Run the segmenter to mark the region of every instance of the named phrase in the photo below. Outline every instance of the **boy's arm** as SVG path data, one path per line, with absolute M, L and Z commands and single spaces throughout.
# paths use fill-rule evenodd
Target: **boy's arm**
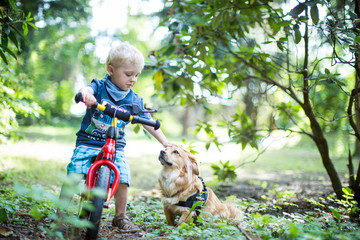
M 86 104 L 87 108 L 91 108 L 97 101 L 94 95 L 94 91 L 91 87 L 87 86 L 80 89 L 79 92 L 81 92 L 83 97 L 82 101 Z
M 173 143 L 169 142 L 161 130 L 161 129 L 154 130 L 154 128 L 150 126 L 146 125 L 143 125 L 144 128 L 153 136 L 162 144 L 165 148 L 174 145 Z

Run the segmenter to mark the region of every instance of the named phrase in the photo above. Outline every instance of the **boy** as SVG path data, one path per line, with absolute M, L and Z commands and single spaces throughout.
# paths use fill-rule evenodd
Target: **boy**
M 88 108 L 81 124 L 81 128 L 77 133 L 76 148 L 70 162 L 67 167 L 68 174 L 76 173 L 86 174 L 91 164 L 91 159 L 98 154 L 105 141 L 105 133 L 106 125 L 111 125 L 111 119 L 101 113 L 101 112 L 90 107 L 97 102 L 102 103 L 105 101 L 118 106 L 124 104 L 137 104 L 144 110 L 143 99 L 130 89 L 135 85 L 140 74 L 144 66 L 144 58 L 141 52 L 127 42 L 124 42 L 110 50 L 107 60 L 107 69 L 108 73 L 103 80 L 93 79 L 90 85 L 81 89 L 83 101 Z M 120 170 L 120 183 L 114 196 L 115 202 L 115 216 L 112 222 L 113 226 L 119 228 L 124 232 L 136 232 L 140 228 L 133 223 L 132 224 L 126 214 L 127 198 L 130 181 L 130 169 L 123 150 L 126 144 L 124 129 L 126 123 L 120 120 L 118 121 L 118 138 L 116 141 L 116 158 L 114 162 Z M 172 145 L 166 138 L 160 129 L 156 130 L 149 126 L 143 125 L 145 129 L 159 141 L 165 148 Z M 144 118 L 151 119 L 150 113 L 140 113 L 139 116 Z

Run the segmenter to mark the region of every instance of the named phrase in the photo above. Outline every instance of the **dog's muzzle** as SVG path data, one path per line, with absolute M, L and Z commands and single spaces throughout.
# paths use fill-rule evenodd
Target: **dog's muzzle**
M 173 164 L 167 161 L 166 158 L 167 158 L 166 155 L 166 151 L 162 150 L 160 152 L 159 158 L 158 158 L 162 165 L 165 165 L 172 166 Z

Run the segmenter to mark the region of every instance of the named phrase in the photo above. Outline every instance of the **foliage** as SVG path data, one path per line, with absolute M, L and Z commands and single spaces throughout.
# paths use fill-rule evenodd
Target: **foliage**
M 86 23 L 90 15 L 89 1 L 85 0 L 68 1 L 37 1 L 35 2 L 23 1 L 18 2 L 19 7 L 25 11 L 31 11 L 36 19 L 37 31 L 30 31 L 28 37 L 29 44 L 24 47 L 22 55 L 24 59 L 24 71 L 33 79 L 34 85 L 34 101 L 38 103 L 45 111 L 44 117 L 47 121 L 53 117 L 69 118 L 70 114 L 70 107 L 74 93 L 75 86 L 80 87 L 85 83 L 82 82 L 84 77 L 89 78 L 88 74 L 92 74 L 97 68 L 96 58 L 93 57 L 94 48 L 94 41 L 90 33 L 90 29 Z
M 56 237 L 64 239 L 63 232 L 61 232 L 60 226 L 66 226 L 73 229 L 80 229 L 92 226 L 87 220 L 79 219 L 76 214 L 76 209 L 70 208 L 68 200 L 60 199 L 58 195 L 45 189 L 40 185 L 32 185 L 27 187 L 17 182 L 14 182 L 14 188 L 3 188 L 1 191 L 2 195 L 0 199 L 0 223 L 10 224 L 16 224 L 20 225 L 25 224 L 33 224 L 28 220 L 24 220 L 24 217 L 29 217 L 40 223 L 30 227 L 35 228 L 48 238 L 51 237 Z M 68 192 L 66 194 L 69 196 L 73 196 L 74 194 L 84 190 L 81 185 L 77 185 L 78 179 L 73 177 L 65 178 L 65 184 L 72 187 L 67 188 Z M 56 213 L 57 209 L 60 209 L 61 214 Z M 91 209 L 90 205 L 86 208 Z M 71 234 L 75 234 L 73 230 Z M 70 235 L 66 237 L 72 238 Z
M 304 200 L 284 185 L 272 184 L 262 180 L 250 182 L 249 188 L 253 189 L 251 185 L 259 186 L 263 196 L 256 199 L 251 198 L 253 191 L 248 195 L 239 197 L 231 196 L 227 198 L 234 202 L 244 213 L 241 226 L 264 239 L 359 239 L 358 212 L 352 198 L 352 192 L 348 189 L 343 189 L 347 197 L 340 201 L 333 195 L 318 197 L 314 196 Z M 83 188 L 75 184 L 80 179 L 63 179 L 55 176 L 57 172 L 63 172 L 65 161 L 53 157 L 46 161 L 38 159 L 32 159 L 24 152 L 25 156 L 16 158 L 14 162 L 8 160 L 6 155 L 2 156 L 0 179 L 0 229 L 12 227 L 14 236 L 18 229 L 27 229 L 32 235 L 28 238 L 45 239 L 57 236 L 61 237 L 58 226 L 62 224 L 66 226 L 64 234 L 64 239 L 80 239 L 80 234 L 84 233 L 83 227 L 87 223 L 78 219 L 76 214 L 78 210 L 78 198 L 75 198 L 71 206 L 60 218 L 54 214 L 57 208 L 66 206 L 67 202 L 59 200 L 59 186 L 63 180 L 71 186 L 69 194 L 77 193 Z M 178 228 L 167 226 L 161 203 L 156 190 L 148 191 L 130 188 L 128 207 L 129 217 L 146 233 L 141 236 L 145 239 L 163 238 L 170 239 L 245 239 L 236 227 L 227 221 L 219 221 L 215 218 L 202 218 Z M 151 190 L 156 182 L 157 168 L 155 162 L 151 172 L 147 170 L 150 159 L 156 159 L 156 155 L 138 157 L 137 153 L 135 158 L 130 160 L 137 170 L 138 176 L 133 175 L 132 186 L 141 188 L 146 185 Z M 40 145 L 44 142 L 56 141 L 54 148 L 63 143 L 65 138 L 55 138 L 60 133 L 71 135 L 71 129 L 57 128 L 35 128 L 33 130 L 25 129 L 28 138 L 32 141 L 38 141 L 36 145 Z M 110 227 L 114 211 L 113 207 L 104 210 L 103 221 L 106 222 L 104 238 L 109 235 L 109 229 L 114 236 L 110 238 L 125 237 Z M 276 171 L 292 168 L 284 168 L 281 163 L 288 162 L 288 157 L 282 152 L 277 152 L 276 156 L 270 158 L 267 164 L 273 164 Z M 219 183 L 211 184 L 207 181 L 208 186 L 213 189 L 223 202 Z M 238 190 L 238 182 L 228 183 L 224 186 L 232 186 Z M 239 193 L 226 187 L 225 192 Z M 203 176 L 208 176 L 208 172 L 202 171 Z M 310 154 L 306 148 L 301 152 Z M 139 141 L 134 146 L 139 146 L 143 143 Z M 299 157 L 298 162 L 303 163 L 303 159 Z M 63 166 L 54 167 L 55 163 Z M 282 162 L 278 162 L 279 158 L 283 158 Z M 293 182 L 287 178 L 287 183 Z M 19 183 L 13 184 L 14 179 Z M 304 147 L 304 143 L 297 147 Z
M 15 59 L 17 59 L 17 55 L 12 48 L 16 48 L 19 52 L 20 48 L 20 44 L 18 38 L 20 38 L 25 41 L 27 41 L 25 37 L 28 33 L 28 24 L 35 29 L 37 29 L 33 22 L 33 17 L 31 16 L 31 12 L 26 13 L 18 9 L 15 4 L 14 0 L 6 0 L 0 7 L 0 19 L 1 35 L 0 56 L 5 64 L 8 65 L 9 63 L 5 54 L 5 53 L 9 55 Z M 23 33 L 18 29 L 21 25 Z M 11 42 L 11 46 L 9 45 Z
M 232 181 L 234 181 L 237 177 L 237 175 L 235 171 L 236 170 L 236 166 L 232 165 L 230 165 L 230 161 L 229 160 L 224 163 L 220 160 L 220 164 L 219 165 L 215 164 L 212 164 L 211 167 L 213 169 L 215 177 L 216 175 L 219 181 L 224 181 L 228 179 Z
M 8 138 L 16 138 L 16 134 L 11 130 L 18 125 L 17 117 L 22 116 L 28 117 L 30 116 L 39 117 L 43 112 L 39 105 L 33 102 L 32 89 L 32 81 L 28 79 L 26 75 L 21 73 L 16 74 L 16 72 L 3 65 L 0 66 L 4 71 L 0 72 L 0 117 L 0 143 L 7 141 Z
M 359 237 L 356 224 L 346 220 L 346 213 L 339 211 L 341 225 L 339 229 L 339 221 L 336 216 L 326 210 L 320 209 L 303 213 L 296 213 L 297 206 L 293 204 L 293 208 L 295 212 L 289 213 L 283 210 L 280 204 L 275 208 L 271 201 L 267 204 L 262 203 L 251 199 L 241 199 L 231 198 L 244 212 L 244 216 L 241 222 L 241 226 L 264 239 L 354 239 Z M 150 239 L 159 236 L 166 236 L 167 239 L 219 239 L 217 238 L 226 239 L 245 239 L 243 235 L 233 225 L 226 221 L 216 221 L 216 218 L 200 218 L 195 222 L 191 222 L 175 229 L 166 225 L 161 208 L 162 206 L 159 200 L 152 198 L 140 198 L 130 203 L 129 209 L 134 221 L 142 226 L 147 233 L 146 238 Z M 287 195 L 285 193 L 280 195 Z M 276 212 L 280 214 L 273 214 Z
M 313 200 L 314 210 L 296 212 L 299 207 L 292 203 L 294 212 L 287 212 L 284 204 L 276 203 L 276 208 L 271 201 L 265 203 L 249 199 L 239 199 L 232 197 L 233 202 L 245 212 L 241 222 L 241 226 L 254 234 L 264 239 L 356 239 L 360 237 L 357 225 L 348 219 L 348 214 L 341 209 L 341 205 L 334 205 L 328 210 L 323 207 L 319 207 L 320 202 Z M 137 192 L 136 198 L 129 201 L 128 212 L 132 220 L 146 232 L 145 239 L 152 239 L 162 237 L 169 239 L 235 239 L 246 239 L 231 222 L 216 219 L 215 217 L 201 218 L 176 228 L 167 225 L 160 200 L 154 197 L 142 196 Z M 3 188 L 0 200 L 0 219 L 2 223 L 9 222 L 23 224 L 21 218 L 22 214 L 27 213 L 38 221 L 37 229 L 43 232 L 48 237 L 64 237 L 68 239 L 72 237 L 79 237 L 78 233 L 67 231 L 67 235 L 63 236 L 55 230 L 59 223 L 79 229 L 88 226 L 86 222 L 78 219 L 71 213 L 59 220 L 54 213 L 59 203 L 57 196 L 38 186 L 26 187 L 17 184 L 15 190 L 10 188 Z M 111 218 L 113 213 L 112 209 L 104 212 L 105 218 Z M 318 200 L 332 205 L 330 196 L 328 200 Z M 288 198 L 287 202 L 295 200 Z
M 0 143 L 7 141 L 8 138 L 16 138 L 16 134 L 12 133 L 13 126 L 17 126 L 18 122 L 17 117 L 31 117 L 29 116 L 38 117 L 42 114 L 42 109 L 34 101 L 32 93 L 33 82 L 20 70 L 14 67 L 16 64 L 20 65 L 20 63 L 16 62 L 18 53 L 21 50 L 19 37 L 22 41 L 26 41 L 25 37 L 28 32 L 28 25 L 29 25 L 36 29 L 36 28 L 32 21 L 31 12 L 26 13 L 17 8 L 14 2 L 12 0 L 4 2 L 4 6 L 0 6 L 0 20 L 1 34 L 0 55 L 2 59 L 0 63 Z M 20 24 L 22 31 L 18 30 Z M 9 54 L 13 59 L 8 59 Z
M 243 149 L 248 146 L 261 150 L 261 140 L 276 130 L 305 134 L 311 138 L 317 146 L 326 170 L 332 182 L 334 190 L 339 198 L 342 198 L 342 184 L 333 163 L 325 134 L 331 131 L 338 131 L 343 128 L 349 129 L 349 125 L 345 120 L 348 115 L 347 106 L 352 84 L 354 80 L 340 74 L 337 68 L 333 67 L 329 59 L 333 61 L 340 56 L 344 63 L 351 64 L 357 51 L 348 51 L 348 47 L 357 44 L 357 29 L 352 28 L 352 22 L 339 17 L 349 14 L 351 21 L 356 14 L 352 11 L 353 3 L 349 2 L 336 8 L 338 15 L 331 11 L 332 5 L 337 3 L 330 1 L 315 1 L 311 0 L 295 3 L 289 12 L 285 12 L 282 4 L 275 1 L 264 0 L 260 1 L 240 2 L 216 0 L 208 1 L 193 0 L 179 3 L 178 1 L 166 1 L 166 15 L 160 25 L 168 28 L 169 34 L 166 44 L 152 55 L 150 66 L 156 71 L 154 78 L 158 96 L 170 101 L 177 101 L 184 106 L 188 104 L 204 106 L 207 113 L 211 114 L 212 105 L 208 102 L 215 102 L 233 110 L 231 116 L 224 115 L 222 120 L 215 124 L 207 121 L 198 123 L 198 129 L 204 129 L 209 137 L 207 148 L 212 144 L 219 145 L 218 135 L 214 132 L 215 126 L 225 127 L 231 140 L 241 144 Z M 329 18 L 320 17 L 318 8 L 323 8 L 328 7 Z M 329 43 L 334 55 L 327 54 Z

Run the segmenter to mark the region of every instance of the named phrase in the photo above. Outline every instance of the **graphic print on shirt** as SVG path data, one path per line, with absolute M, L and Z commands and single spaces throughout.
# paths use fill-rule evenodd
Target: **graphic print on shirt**
M 91 119 L 91 123 L 85 131 L 87 133 L 92 136 L 92 137 L 105 139 L 107 131 L 111 125 L 112 119 L 112 118 L 106 115 L 100 110 L 96 109 Z M 118 120 L 116 138 L 117 138 L 124 135 L 124 130 L 125 124 L 122 120 Z

